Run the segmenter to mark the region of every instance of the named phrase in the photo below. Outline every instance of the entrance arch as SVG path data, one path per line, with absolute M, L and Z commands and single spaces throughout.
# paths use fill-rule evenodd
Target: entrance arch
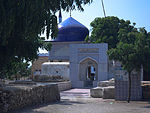
M 97 81 L 98 79 L 98 66 L 97 62 L 93 59 L 88 57 L 89 58 L 87 58 L 83 60 L 79 63 L 79 79 L 80 81 L 84 81 L 84 86 L 92 86 L 93 85 L 93 81 Z

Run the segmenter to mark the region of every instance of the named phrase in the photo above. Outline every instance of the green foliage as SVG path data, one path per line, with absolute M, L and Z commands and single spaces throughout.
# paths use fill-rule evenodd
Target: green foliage
M 4 71 L 3 69 L 3 73 L 0 73 L 4 76 L 0 76 L 0 78 L 11 78 L 12 75 L 16 76 L 15 77 L 19 75 L 21 77 L 25 76 L 29 76 L 31 73 L 31 67 L 28 66 L 31 64 L 28 64 L 30 63 L 22 60 L 21 61 L 17 58 L 15 58 L 15 60 L 14 58 L 8 66 L 7 64 L 7 68 L 6 66 Z
M 110 59 L 117 60 L 121 62 L 124 67 L 127 71 L 132 71 L 134 69 L 139 70 L 141 68 L 141 64 L 144 68 L 145 69 L 149 69 L 150 57 L 149 59 L 150 53 L 150 36 L 144 28 L 140 28 L 139 30 L 135 32 L 133 31 L 128 33 L 126 32 L 120 32 L 119 38 L 119 42 L 115 48 L 108 50 L 108 54 Z M 126 38 L 122 37 L 125 36 Z
M 20 62 L 23 59 L 27 60 L 25 61 L 30 61 L 36 58 L 37 58 L 38 47 L 43 48 L 43 47 L 50 48 L 50 45 L 45 46 L 44 41 L 39 35 L 45 31 L 46 31 L 46 35 L 48 39 L 50 35 L 52 39 L 53 38 L 56 37 L 57 33 L 57 18 L 54 14 L 61 8 L 66 11 L 71 8 L 72 10 L 74 9 L 78 9 L 82 11 L 83 11 L 83 7 L 82 6 L 88 3 L 92 3 L 92 0 L 0 0 L 0 63 L 0 76 L 2 76 L 5 72 L 7 68 L 14 60 L 16 57 Z
M 144 28 L 140 28 L 139 31 L 139 33 L 137 33 L 135 43 L 134 45 L 136 50 L 136 57 L 134 57 L 138 60 L 136 62 L 137 66 L 141 66 L 141 64 L 144 68 L 144 70 L 148 70 L 150 67 L 149 62 L 150 64 L 150 56 L 149 58 L 150 54 L 150 36 L 148 32 L 147 34 L 147 32 Z
M 122 34 L 124 33 L 127 33 L 132 31 L 136 31 L 136 30 L 133 25 L 131 25 L 130 21 L 126 20 L 128 21 L 122 20 L 124 19 L 120 19 L 116 17 L 111 16 L 113 17 L 98 18 L 94 18 L 96 19 L 90 24 L 92 27 L 91 37 L 89 37 L 89 40 L 94 43 L 108 43 L 109 47 L 109 49 L 114 48 L 115 48 L 120 39 L 118 38 L 122 38 L 121 39 L 123 38 L 126 39 L 126 34 Z
M 43 46 L 44 48 L 42 49 L 46 49 L 47 51 L 51 51 L 50 50 L 52 46 L 53 45 L 49 42 L 45 42 Z
M 11 77 L 9 76 L 14 75 L 17 80 L 19 78 L 16 76 L 22 77 L 26 77 L 30 75 L 31 73 L 31 68 L 29 68 L 29 63 L 25 62 L 13 62 L 12 64 L 13 66 L 11 71 L 9 69 L 8 77 Z M 11 74 L 9 73 L 11 72 Z
M 120 41 L 117 45 L 117 47 L 113 49 L 110 49 L 108 52 L 109 58 L 114 60 L 119 61 L 122 63 L 124 69 L 125 69 L 129 72 L 130 72 L 134 69 L 135 65 L 134 67 L 135 64 L 134 61 L 135 63 L 135 58 L 134 58 L 136 54 L 135 53 L 135 49 L 133 44 L 129 44 L 121 42 Z

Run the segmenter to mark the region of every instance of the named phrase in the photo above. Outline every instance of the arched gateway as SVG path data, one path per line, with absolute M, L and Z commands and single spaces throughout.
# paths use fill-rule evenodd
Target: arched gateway
M 100 44 L 70 44 L 70 78 L 73 87 L 84 87 L 93 86 L 97 86 L 97 82 L 100 81 L 109 79 L 108 78 L 108 69 L 107 64 L 108 66 L 107 51 L 108 46 L 106 43 L 102 43 Z
M 87 58 L 83 60 L 79 63 L 79 79 L 82 81 L 84 81 L 84 85 L 85 87 L 92 86 L 93 86 L 93 81 L 99 80 L 98 79 L 98 65 L 96 61 L 91 58 Z

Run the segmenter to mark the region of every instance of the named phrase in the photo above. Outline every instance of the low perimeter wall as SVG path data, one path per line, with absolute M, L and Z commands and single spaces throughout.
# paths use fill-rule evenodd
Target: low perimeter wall
M 69 81 L 65 81 L 67 82 L 61 82 L 57 83 L 58 85 L 59 91 L 63 91 L 68 90 L 72 88 L 71 82 Z
M 150 84 L 146 84 L 148 85 L 143 85 L 142 88 L 142 95 L 144 100 L 150 100 Z
M 59 91 L 58 86 L 57 84 L 48 84 L 44 85 L 16 85 L 6 86 L 2 88 L 0 88 L 0 113 L 3 113 L 18 109 L 22 108 L 26 106 L 35 105 L 43 103 L 53 102 L 60 101 L 60 95 Z

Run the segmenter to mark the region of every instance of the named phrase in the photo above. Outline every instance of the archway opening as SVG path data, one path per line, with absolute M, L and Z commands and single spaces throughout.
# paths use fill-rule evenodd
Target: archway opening
M 87 58 L 85 59 L 80 62 L 79 69 L 79 80 L 84 82 L 84 87 L 89 87 L 93 86 L 93 83 L 98 80 L 98 65 L 96 61 L 91 58 Z
M 87 79 L 88 80 L 92 81 L 96 80 L 96 74 L 95 67 L 91 65 L 87 67 L 87 77 L 86 75 Z

